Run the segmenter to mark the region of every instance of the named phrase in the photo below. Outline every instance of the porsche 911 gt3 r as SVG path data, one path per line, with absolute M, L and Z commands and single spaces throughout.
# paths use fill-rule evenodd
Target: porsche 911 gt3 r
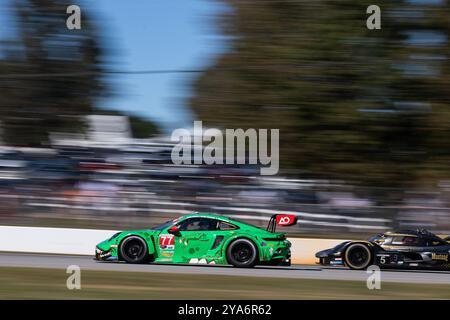
M 163 263 L 186 264 L 192 263 L 209 264 L 230 264 L 236 267 L 252 267 L 259 264 L 272 265 L 290 265 L 290 250 L 291 244 L 286 238 L 284 234 L 275 232 L 276 226 L 289 226 L 296 223 L 296 217 L 292 215 L 273 215 L 266 230 L 222 216 L 209 214 L 200 214 L 196 213 L 184 216 L 180 218 L 168 221 L 156 227 L 143 230 L 119 232 L 97 245 L 95 255 L 96 260 L 118 260 L 130 263 Z
M 318 263 L 322 265 L 347 266 L 352 269 L 361 270 L 375 264 L 381 267 L 392 268 L 405 268 L 446 270 L 450 270 L 450 237 L 443 239 L 423 229 L 421 230 L 400 230 L 377 235 L 371 238 L 367 241 L 346 241 L 341 243 L 333 248 L 321 251 L 315 254 L 319 260 Z

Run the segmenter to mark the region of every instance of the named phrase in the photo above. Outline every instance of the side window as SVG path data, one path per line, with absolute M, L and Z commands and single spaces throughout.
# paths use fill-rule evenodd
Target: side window
M 191 219 L 187 219 L 180 224 L 180 231 L 208 231 L 217 230 L 217 220 L 205 218 L 189 218 Z
M 417 237 L 411 236 L 403 236 L 399 237 L 394 237 L 392 243 L 394 245 L 414 246 L 426 246 L 426 242 L 422 239 Z
M 197 230 L 198 224 L 200 220 L 200 218 L 190 218 L 181 222 L 180 225 L 179 230 L 182 231 L 188 231 Z
M 232 230 L 237 229 L 237 227 L 231 224 L 226 222 L 220 221 L 219 224 L 219 230 Z

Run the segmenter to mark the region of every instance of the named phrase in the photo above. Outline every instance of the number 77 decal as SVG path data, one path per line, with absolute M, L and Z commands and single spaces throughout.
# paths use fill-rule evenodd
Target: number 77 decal
M 159 236 L 159 244 L 160 248 L 164 249 L 168 246 L 173 246 L 174 244 L 174 235 L 170 234 L 163 234 Z

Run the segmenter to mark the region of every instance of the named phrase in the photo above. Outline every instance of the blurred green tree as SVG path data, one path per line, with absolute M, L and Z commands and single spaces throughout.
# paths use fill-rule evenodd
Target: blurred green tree
M 0 112 L 3 135 L 2 140 L 8 144 L 33 146 L 44 145 L 48 142 L 49 132 L 81 132 L 84 126 L 81 116 L 91 113 L 98 98 L 107 93 L 104 78 L 102 60 L 104 56 L 96 26 L 95 27 L 87 11 L 82 12 L 82 30 L 68 30 L 66 26 L 66 7 L 72 3 L 66 0 L 19 0 L 11 2 L 10 9 L 15 21 L 17 38 L 2 44 L 0 59 Z
M 449 67 L 448 63 L 450 7 L 449 2 L 444 0 L 428 4 L 424 1 L 382 0 L 375 3 L 381 7 L 381 30 L 367 30 L 366 25 L 366 9 L 374 1 L 362 0 L 316 1 L 294 0 L 227 0 L 230 10 L 225 10 L 215 21 L 228 39 L 229 49 L 195 82 L 196 94 L 191 101 L 191 106 L 206 126 L 226 128 L 280 128 L 280 164 L 282 169 L 293 169 L 304 177 L 343 179 L 352 183 L 375 186 L 404 187 L 449 176 L 450 145 Z

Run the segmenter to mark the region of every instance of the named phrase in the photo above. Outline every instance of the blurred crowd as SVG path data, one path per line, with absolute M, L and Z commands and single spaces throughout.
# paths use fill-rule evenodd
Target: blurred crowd
M 285 230 L 291 235 L 356 237 L 370 234 L 393 228 L 427 228 L 438 233 L 450 233 L 448 186 L 444 182 L 439 192 L 410 192 L 395 190 L 385 192 L 402 193 L 403 201 L 383 203 L 374 196 L 373 190 L 352 186 L 342 181 L 331 181 L 293 178 L 292 172 L 282 172 L 276 177 L 259 176 L 259 168 L 248 165 L 219 166 L 201 165 L 173 165 L 171 159 L 171 143 L 149 140 L 119 147 L 105 146 L 98 147 L 56 146 L 49 148 L 2 148 L 0 154 L 0 223 L 4 225 L 21 225 L 118 229 L 145 228 L 184 214 L 195 212 L 219 213 L 263 227 L 266 227 L 271 214 L 286 212 L 298 215 L 298 224 Z

